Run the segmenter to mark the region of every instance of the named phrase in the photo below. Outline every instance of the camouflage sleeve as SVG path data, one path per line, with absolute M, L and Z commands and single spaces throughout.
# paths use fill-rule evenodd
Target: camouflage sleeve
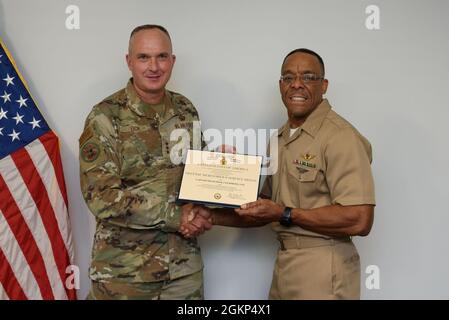
M 148 229 L 157 228 L 166 231 L 177 231 L 180 223 L 180 208 L 155 195 L 146 183 L 126 187 L 120 176 L 120 158 L 118 137 L 112 120 L 102 113 L 94 109 L 87 119 L 84 131 L 79 140 L 80 152 L 80 181 L 82 194 L 90 210 L 97 219 L 107 219 L 111 223 L 138 229 Z

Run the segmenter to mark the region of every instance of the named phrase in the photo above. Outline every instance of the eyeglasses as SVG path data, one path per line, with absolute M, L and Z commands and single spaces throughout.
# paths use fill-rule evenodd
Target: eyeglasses
M 297 77 L 305 84 L 312 84 L 324 79 L 324 77 L 322 76 L 317 75 L 313 73 L 305 73 L 297 76 L 295 75 L 289 74 L 285 75 L 281 75 L 280 80 L 282 83 L 290 85 L 296 81 Z

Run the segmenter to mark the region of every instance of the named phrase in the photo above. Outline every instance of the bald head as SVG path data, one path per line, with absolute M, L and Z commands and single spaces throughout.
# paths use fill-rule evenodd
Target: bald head
M 171 39 L 169 33 L 163 26 L 151 24 L 146 24 L 148 25 L 142 25 L 137 27 L 131 32 L 129 41 L 128 54 L 131 53 L 132 49 L 133 49 L 135 40 L 137 36 L 137 35 L 141 36 L 141 33 L 145 33 L 150 36 L 152 35 L 157 38 L 155 39 L 161 40 L 166 43 L 169 47 L 170 48 L 170 52 L 172 52 L 172 46 Z M 144 32 L 146 31 L 153 31 L 151 32 Z

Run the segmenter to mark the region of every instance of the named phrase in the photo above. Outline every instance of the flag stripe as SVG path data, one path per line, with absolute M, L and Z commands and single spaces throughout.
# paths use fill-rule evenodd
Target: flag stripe
M 54 211 L 49 199 L 48 194 L 44 191 L 45 187 L 26 149 L 20 149 L 13 153 L 11 156 L 27 187 L 36 205 L 44 226 L 46 232 L 50 240 L 50 244 L 53 251 L 54 257 L 62 284 L 65 284 L 65 281 L 68 275 L 65 271 L 67 266 L 70 265 L 70 259 L 58 226 Z M 66 294 L 69 297 L 73 297 L 75 291 L 65 288 Z M 67 297 L 58 297 L 61 298 L 66 299 Z M 37 189 L 41 192 L 36 192 Z
M 34 141 L 25 147 L 34 164 L 45 187 L 53 209 L 55 213 L 61 235 L 63 238 L 65 246 L 72 255 L 70 257 L 73 262 L 73 248 L 72 237 L 69 222 L 69 218 L 67 208 L 64 199 L 64 192 L 61 191 L 58 179 L 62 175 L 62 170 L 57 174 L 50 159 L 57 158 L 59 159 L 59 154 L 57 148 L 53 148 L 50 146 L 51 142 L 48 138 L 54 139 L 52 145 L 58 145 L 57 137 L 51 133 L 45 134 L 48 148 L 44 148 L 39 139 Z M 52 154 L 47 154 L 48 150 L 51 150 Z M 62 182 L 64 184 L 63 179 Z
M 68 208 L 68 201 L 66 188 L 61 160 L 59 146 L 59 140 L 57 136 L 51 131 L 50 131 L 40 137 L 39 139 L 46 150 L 48 155 L 49 155 L 53 165 L 54 172 L 56 172 L 56 176 L 59 186 L 59 188 L 66 205 L 67 210 Z M 71 232 L 68 233 L 71 235 Z
M 43 299 L 54 299 L 42 255 L 39 251 L 34 238 L 30 230 L 10 192 L 3 178 L 3 172 L 0 173 L 0 194 L 3 201 L 0 202 L 0 209 L 3 213 L 4 217 L 12 232 L 25 258 L 28 263 L 40 289 L 41 294 Z M 10 238 L 8 243 L 2 244 L 2 250 L 8 249 L 13 254 L 18 251 L 18 249 L 14 250 L 14 242 L 12 238 Z M 8 157 L 1 160 L 3 161 L 10 157 Z
M 10 289 L 17 286 L 22 289 L 25 299 L 42 299 L 39 286 L 27 261 L 14 235 L 5 218 L 4 214 L 0 209 L 0 233 L 3 237 L 0 237 L 0 245 L 4 260 L 0 264 L 3 267 L 1 271 L 3 288 L 8 291 L 9 299 L 21 299 L 21 294 L 19 289 L 14 290 Z M 9 274 L 9 269 L 11 270 Z
M 23 218 L 31 232 L 41 253 L 50 282 L 53 295 L 57 298 L 66 298 L 65 290 L 58 275 L 58 270 L 51 244 L 51 239 L 49 239 L 42 220 L 35 202 L 30 193 L 25 182 L 19 174 L 13 175 L 5 175 L 5 182 L 9 189 L 14 191 L 12 194 L 18 207 L 21 212 Z M 2 160 L 2 171 L 11 172 L 18 172 L 17 168 L 11 158 L 12 157 L 7 157 Z M 31 179 L 39 179 L 38 174 L 32 174 Z M 32 162 L 29 161 L 28 166 L 32 166 Z M 26 153 L 25 149 L 21 149 L 25 154 Z M 45 193 L 43 189 L 41 193 Z
M 12 297 L 15 299 L 24 300 L 28 299 L 24 292 L 19 283 L 12 269 L 1 248 L 0 249 L 0 300 L 10 299 L 8 297 Z M 3 216 L 0 211 L 0 219 L 3 220 Z M 1 235 L 4 235 L 3 231 Z M 5 288 L 2 288 L 4 284 Z
M 9 297 L 3 288 L 1 281 L 0 284 L 0 301 L 3 300 L 9 300 Z

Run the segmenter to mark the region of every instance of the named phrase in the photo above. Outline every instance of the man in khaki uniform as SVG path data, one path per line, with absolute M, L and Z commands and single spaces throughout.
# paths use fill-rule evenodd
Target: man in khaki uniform
M 319 55 L 309 49 L 298 49 L 289 53 L 283 62 L 279 84 L 282 98 L 288 112 L 288 121 L 278 132 L 278 153 L 274 156 L 278 163 L 277 173 L 267 178 L 261 192 L 261 198 L 255 202 L 244 205 L 233 214 L 228 210 L 215 210 L 213 216 L 213 224 L 246 227 L 271 223 L 278 236 L 280 245 L 274 270 L 272 284 L 269 295 L 270 299 L 360 299 L 360 263 L 357 251 L 350 236 L 368 235 L 372 225 L 375 205 L 373 180 L 370 165 L 372 158 L 370 144 L 352 125 L 332 110 L 328 101 L 322 97 L 326 92 L 329 82 L 324 77 L 324 63 Z
M 92 109 L 86 120 L 84 131 L 80 138 L 80 175 L 82 194 L 97 223 L 90 270 L 92 288 L 89 299 L 203 299 L 203 265 L 199 247 L 195 239 L 185 239 L 177 230 L 182 226 L 194 225 L 194 230 L 200 232 L 211 227 L 206 215 L 190 215 L 192 205 L 188 204 L 181 207 L 175 204 L 183 168 L 182 163 L 173 161 L 182 141 L 172 140 L 172 131 L 182 128 L 189 138 L 184 148 L 188 148 L 194 140 L 194 122 L 199 120 L 198 113 L 190 101 L 182 95 L 165 89 L 175 61 L 170 38 L 166 29 L 157 25 L 146 25 L 135 28 L 131 34 L 127 62 L 132 75 L 125 88 L 106 98 Z

